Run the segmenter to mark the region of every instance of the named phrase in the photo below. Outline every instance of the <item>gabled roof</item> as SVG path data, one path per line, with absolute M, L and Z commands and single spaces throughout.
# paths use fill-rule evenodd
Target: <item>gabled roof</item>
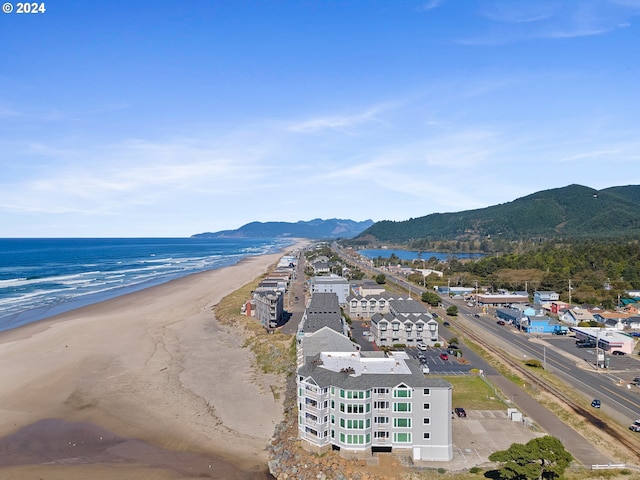
M 409 313 L 428 313 L 428 310 L 420 303 L 415 300 L 409 299 L 403 300 L 399 299 L 389 300 L 390 308 L 391 310 L 398 314 Z
M 303 338 L 303 350 L 306 357 L 314 357 L 325 351 L 340 352 L 356 352 L 360 349 L 358 345 L 350 341 L 348 337 L 327 327 L 325 327 Z

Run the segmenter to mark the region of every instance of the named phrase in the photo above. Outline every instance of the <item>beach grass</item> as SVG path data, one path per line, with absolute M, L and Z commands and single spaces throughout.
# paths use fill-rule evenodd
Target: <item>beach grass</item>
M 270 333 L 253 317 L 246 316 L 241 313 L 241 306 L 250 298 L 252 293 L 258 286 L 260 282 L 267 274 L 259 277 L 221 299 L 219 303 L 214 306 L 214 313 L 217 319 L 221 324 L 243 329 L 245 333 L 245 341 L 243 346 L 250 349 L 254 355 L 257 366 L 263 373 L 280 374 L 291 374 L 295 368 L 295 336 L 283 334 L 279 331 Z

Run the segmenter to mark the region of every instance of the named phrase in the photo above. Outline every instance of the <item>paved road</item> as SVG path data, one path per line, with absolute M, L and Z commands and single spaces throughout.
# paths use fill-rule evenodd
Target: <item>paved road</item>
M 295 277 L 287 295 L 287 301 L 288 305 L 285 308 L 288 317 L 285 323 L 278 328 L 284 333 L 292 335 L 296 334 L 298 327 L 303 315 L 306 305 L 306 281 L 304 272 L 305 264 L 305 259 L 302 253 L 298 259 L 295 271 Z

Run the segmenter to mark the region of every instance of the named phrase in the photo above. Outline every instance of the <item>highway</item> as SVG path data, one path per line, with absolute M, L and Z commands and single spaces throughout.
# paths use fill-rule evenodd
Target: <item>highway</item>
M 627 426 L 640 417 L 640 387 L 634 386 L 628 389 L 627 384 L 634 376 L 640 376 L 640 359 L 627 357 L 611 357 L 610 369 L 596 371 L 593 362 L 587 362 L 589 356 L 596 357 L 592 349 L 576 349 L 574 337 L 563 337 L 546 334 L 539 337 L 520 332 L 508 325 L 498 325 L 494 316 L 490 314 L 480 314 L 480 318 L 473 317 L 481 310 L 466 305 L 462 299 L 443 298 L 442 303 L 445 311 L 448 306 L 454 305 L 458 307 L 460 319 L 453 317 L 449 319 L 453 326 L 462 321 L 481 327 L 484 333 L 490 335 L 488 344 L 484 346 L 490 348 L 492 336 L 496 345 L 508 345 L 508 351 L 523 359 L 534 358 L 546 365 L 547 371 L 554 374 L 571 388 L 582 393 L 586 407 L 590 405 L 592 399 L 597 398 L 602 401 L 602 413 L 608 415 L 622 425 Z M 387 280 L 405 289 L 415 297 L 419 298 L 424 289 L 392 275 L 387 271 L 374 268 L 371 263 L 350 257 L 336 244 L 334 249 L 340 257 L 366 271 L 385 274 Z

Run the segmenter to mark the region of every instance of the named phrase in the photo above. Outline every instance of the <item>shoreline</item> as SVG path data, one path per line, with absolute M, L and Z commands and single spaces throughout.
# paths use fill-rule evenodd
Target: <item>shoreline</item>
M 262 475 L 267 469 L 266 447 L 283 415 L 282 400 L 274 398 L 272 387 L 281 388 L 285 379 L 253 372 L 252 353 L 243 347 L 243 337 L 230 327 L 219 325 L 212 309 L 222 298 L 264 274 L 285 252 L 298 248 L 297 243 L 277 253 L 247 257 L 234 265 L 194 274 L 67 312 L 0 333 L 0 363 L 13 366 L 0 370 L 0 442 L 41 420 L 54 419 L 86 427 L 103 429 L 120 438 L 134 440 L 164 451 L 203 455 L 212 460 L 214 469 L 223 468 L 225 462 L 237 468 L 237 478 L 269 478 L 258 476 L 244 477 L 242 472 Z M 122 462 L 136 470 L 136 478 L 161 478 L 152 463 L 116 455 L 111 461 L 118 463 L 117 471 L 122 474 Z M 87 478 L 88 459 L 76 460 L 82 467 L 68 467 L 70 459 L 59 458 L 56 469 L 47 468 L 48 479 L 52 469 L 66 472 L 58 478 L 74 479 L 68 470 L 76 470 L 79 478 Z M 41 471 L 37 464 L 7 467 L 0 462 L 0 471 L 5 474 L 26 468 Z M 183 478 L 176 468 L 164 466 L 168 478 Z M 110 462 L 99 456 L 93 466 L 109 469 Z

